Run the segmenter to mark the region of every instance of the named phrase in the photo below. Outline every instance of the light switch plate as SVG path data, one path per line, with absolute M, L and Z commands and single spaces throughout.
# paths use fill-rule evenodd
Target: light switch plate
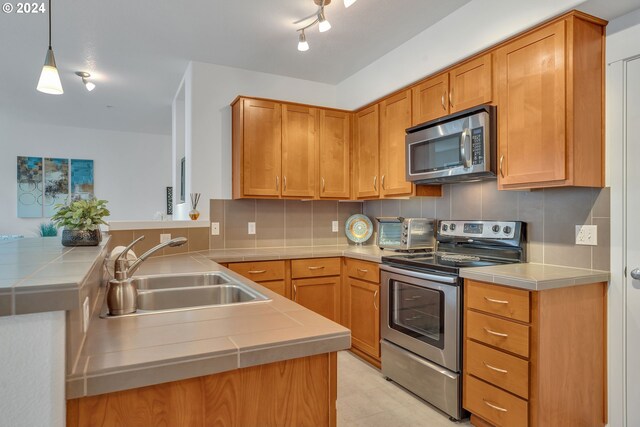
M 217 222 L 212 222 L 211 225 L 211 235 L 218 235 L 220 234 L 219 223 Z
M 88 329 L 90 313 L 89 306 L 89 298 L 85 296 L 85 299 L 83 303 L 83 329 L 84 333 L 86 333 Z
M 597 246 L 597 225 L 576 225 L 576 245 L 584 245 Z
M 338 232 L 339 228 L 339 224 L 338 221 L 332 221 L 332 232 Z
M 170 240 L 171 240 L 171 234 L 160 234 L 160 243 L 164 243 Z
M 255 235 L 256 233 L 256 223 L 254 222 L 248 222 L 248 234 L 251 235 Z

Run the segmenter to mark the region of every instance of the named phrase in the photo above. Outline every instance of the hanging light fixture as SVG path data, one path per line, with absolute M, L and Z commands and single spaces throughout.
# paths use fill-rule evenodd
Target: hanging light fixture
M 344 4 L 345 8 L 347 8 L 354 4 L 357 0 L 344 0 Z
M 78 71 L 74 73 L 80 77 L 81 77 L 82 81 L 82 82 L 85 86 L 85 87 L 89 92 L 93 90 L 95 88 L 95 84 L 87 79 L 92 76 L 87 72 Z
M 58 95 L 64 92 L 62 87 L 57 68 L 51 42 L 51 0 L 49 0 L 49 8 L 48 12 L 49 20 L 49 44 L 41 74 L 37 86 L 37 90 L 44 93 Z
M 309 50 L 309 45 L 307 41 L 306 42 L 306 37 L 303 28 L 300 32 L 298 46 L 298 50 L 303 52 Z
M 325 32 L 331 29 L 331 25 L 324 15 L 324 8 L 323 6 L 318 14 L 319 30 L 321 32 Z

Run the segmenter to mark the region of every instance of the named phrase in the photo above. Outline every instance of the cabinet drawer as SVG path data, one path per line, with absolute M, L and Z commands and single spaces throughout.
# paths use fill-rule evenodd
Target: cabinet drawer
M 315 277 L 340 275 L 340 258 L 314 258 L 316 259 L 291 260 L 292 278 L 300 278 Z
M 492 423 L 497 427 L 528 427 L 528 405 L 527 401 L 523 400 L 473 377 L 467 374 L 465 377 L 465 385 L 463 406 L 471 412 Z
M 279 280 L 283 280 L 285 275 L 285 270 L 284 261 L 263 261 L 259 262 L 229 263 L 228 268 L 233 271 L 256 282 Z
M 467 337 L 490 345 L 525 357 L 529 357 L 529 326 L 520 324 L 471 311 L 466 309 L 466 319 Z
M 501 388 L 527 399 L 529 386 L 529 362 L 503 352 L 496 350 L 475 342 L 467 340 L 465 357 L 466 363 L 466 373 L 473 375 Z
M 347 267 L 347 272 L 348 276 L 354 278 L 367 281 L 378 284 L 380 283 L 379 266 L 378 264 L 369 262 L 349 259 L 346 261 Z
M 277 281 L 273 281 L 259 282 L 259 284 L 267 288 L 272 291 L 277 293 L 285 297 L 288 297 L 287 293 L 286 284 L 284 280 L 275 280 Z
M 466 284 L 467 306 L 485 312 L 525 322 L 530 322 L 530 293 L 527 291 L 482 283 L 467 279 Z

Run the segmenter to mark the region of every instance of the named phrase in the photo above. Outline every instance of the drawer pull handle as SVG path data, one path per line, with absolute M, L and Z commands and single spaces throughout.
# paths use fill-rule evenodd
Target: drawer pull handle
M 324 266 L 309 266 L 308 269 L 311 270 L 318 270 L 323 269 L 326 267 Z
M 503 369 L 497 368 L 483 361 L 483 363 L 487 368 L 495 371 L 500 373 L 507 374 L 508 372 L 508 371 Z
M 267 271 L 265 270 L 251 270 L 247 272 L 250 274 L 259 274 L 264 273 Z
M 504 408 L 498 406 L 487 401 L 488 400 L 483 399 L 483 402 L 488 406 L 492 408 L 501 412 L 508 412 L 508 410 Z
M 508 338 L 508 334 L 496 332 L 489 329 L 485 327 L 484 330 L 488 333 L 492 335 L 493 335 L 506 338 L 507 336 Z
M 509 304 L 509 301 L 503 300 L 499 300 L 490 298 L 485 296 L 484 298 L 489 302 L 490 302 L 498 304 Z
M 357 268 L 357 271 L 363 273 L 367 273 L 368 271 L 368 269 L 365 269 Z

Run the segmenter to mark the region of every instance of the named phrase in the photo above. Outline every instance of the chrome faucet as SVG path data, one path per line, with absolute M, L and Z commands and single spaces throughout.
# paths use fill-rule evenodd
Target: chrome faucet
M 144 239 L 143 235 L 130 244 L 119 254 L 114 263 L 114 279 L 109 280 L 106 297 L 109 315 L 115 316 L 133 313 L 137 310 L 137 290 L 131 278 L 143 262 L 157 251 L 167 246 L 172 247 L 180 246 L 186 243 L 187 239 L 183 237 L 175 238 L 160 244 L 147 251 L 137 259 L 130 266 L 126 256 L 127 252 L 138 242 Z

